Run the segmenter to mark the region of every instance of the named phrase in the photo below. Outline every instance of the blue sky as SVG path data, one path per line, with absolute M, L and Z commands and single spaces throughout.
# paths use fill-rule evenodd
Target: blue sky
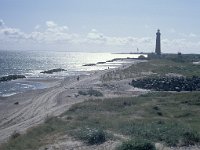
M 172 52 L 176 53 L 179 51 L 183 53 L 200 53 L 200 8 L 200 0 L 56 0 L 0 0 L 0 50 L 47 50 L 70 51 L 81 51 L 104 52 L 108 51 L 113 52 L 126 52 L 135 51 L 138 47 L 140 51 L 147 52 L 153 52 L 155 48 L 155 34 L 158 27 L 161 31 L 162 35 L 162 52 Z

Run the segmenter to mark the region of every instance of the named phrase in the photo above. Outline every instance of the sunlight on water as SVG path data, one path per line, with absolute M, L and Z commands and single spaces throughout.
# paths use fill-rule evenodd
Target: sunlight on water
M 101 70 L 106 69 L 109 64 L 112 68 L 117 66 L 121 63 L 117 62 L 107 63 L 108 64 L 100 65 L 83 67 L 82 65 L 87 64 L 100 62 L 104 62 L 116 58 L 125 58 L 129 57 L 130 58 L 134 58 L 138 57 L 138 55 L 128 54 L 122 54 L 100 53 L 91 53 L 69 52 L 44 52 L 46 51 L 38 52 L 11 52 L 1 51 L 0 54 L 0 76 L 12 74 L 24 74 L 29 77 L 41 77 L 48 76 L 40 73 L 40 72 L 46 70 L 57 68 L 62 68 L 67 70 L 67 72 L 63 72 L 59 74 L 62 76 L 73 74 L 82 71 Z
M 92 53 L 70 52 L 49 52 L 43 51 L 39 52 L 33 51 L 20 52 L 16 51 L 0 51 L 0 76 L 3 76 L 13 74 L 20 74 L 24 75 L 28 78 L 62 78 L 68 76 L 86 74 L 84 75 L 88 75 L 90 71 L 99 70 L 103 70 L 108 68 L 114 68 L 118 67 L 124 63 L 126 63 L 119 60 L 112 62 L 107 62 L 105 61 L 111 60 L 117 58 L 136 58 L 140 55 L 130 54 L 122 54 L 100 53 Z M 17 83 L 17 81 L 13 82 L 14 81 L 10 82 L 0 83 L 0 95 L 7 96 L 17 92 L 21 92 L 24 90 L 36 89 L 45 87 L 40 83 L 35 83 L 30 82 L 24 83 Z M 51 74 L 42 74 L 41 72 L 45 70 L 55 69 L 56 68 L 62 68 L 68 71 L 64 71 Z M 105 63 L 100 63 L 94 66 L 82 66 L 85 64 L 95 64 L 99 62 L 105 62 Z

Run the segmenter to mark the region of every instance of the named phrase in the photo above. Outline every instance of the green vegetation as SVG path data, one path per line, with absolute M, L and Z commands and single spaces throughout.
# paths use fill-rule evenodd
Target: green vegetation
M 155 145 L 150 142 L 146 140 L 128 140 L 130 141 L 126 141 L 121 144 L 123 145 L 121 145 L 116 149 L 119 150 L 156 150 Z
M 86 96 L 86 95 L 100 97 L 104 95 L 100 92 L 100 91 L 92 89 L 91 87 L 89 90 L 85 91 L 78 91 L 79 96 L 80 95 L 82 95 Z
M 143 62 L 136 64 L 124 69 L 119 69 L 115 71 L 111 71 L 103 75 L 102 74 L 101 80 L 103 81 L 118 80 L 130 78 L 140 77 L 145 77 L 151 75 L 157 75 L 164 76 L 169 73 L 177 74 L 189 77 L 195 76 L 199 76 L 200 74 L 200 65 L 196 65 L 191 62 L 177 62 L 170 59 L 151 59 L 153 60 L 148 60 L 148 62 Z
M 191 145 L 195 145 L 195 144 L 200 142 L 200 137 L 198 133 L 194 132 L 185 132 L 183 135 L 183 142 L 185 146 Z
M 164 142 L 168 145 L 172 146 L 176 146 L 177 144 L 186 145 L 188 142 L 184 143 L 185 133 L 191 133 L 194 135 L 199 135 L 200 129 L 198 125 L 200 122 L 199 116 L 198 102 L 200 97 L 200 93 L 196 92 L 186 93 L 167 93 L 153 93 L 145 95 L 140 96 L 135 98 L 119 98 L 100 100 L 91 100 L 75 105 L 67 112 L 64 115 L 70 116 L 74 118 L 72 122 L 77 125 L 78 124 L 82 126 L 101 127 L 102 129 L 109 130 L 133 137 L 137 138 L 141 138 L 149 140 L 153 142 Z M 188 101 L 189 99 L 195 103 L 189 105 Z M 194 142 L 198 140 L 193 140 Z
M 191 62 L 189 63 L 193 62 L 200 61 L 200 55 L 198 54 L 183 54 L 179 52 L 177 53 L 179 54 L 166 54 L 162 55 L 162 59 L 166 59 L 171 60 L 175 62 Z
M 10 139 L 7 143 L 1 145 L 0 148 L 0 149 L 5 150 L 33 150 L 37 149 L 41 146 L 47 144 L 48 144 L 47 140 L 44 140 L 48 138 L 49 139 L 55 134 L 60 133 L 60 134 L 69 126 L 65 126 L 65 122 L 59 119 L 55 118 L 48 118 L 45 122 L 45 123 L 33 128 L 30 128 L 27 132 L 26 134 L 20 134 L 16 132 L 14 132 Z
M 102 129 L 94 128 L 87 128 L 89 127 L 85 128 L 87 127 L 79 129 L 76 133 L 76 137 L 79 139 L 84 141 L 90 145 L 99 144 L 104 143 L 106 140 L 106 134 Z
M 89 144 L 99 144 L 103 142 L 107 139 L 105 131 L 111 131 L 111 133 L 116 133 L 130 137 L 132 139 L 142 139 L 152 142 L 150 143 L 161 142 L 169 146 L 186 145 L 192 145 L 200 142 L 200 135 L 199 137 L 200 129 L 199 125 L 200 123 L 200 112 L 199 108 L 200 92 L 176 93 L 160 92 L 156 92 L 138 96 L 140 97 L 124 98 L 118 98 L 99 100 L 90 100 L 74 105 L 66 112 L 61 115 L 60 119 L 56 118 L 50 118 L 43 124 L 37 127 L 28 130 L 26 134 L 22 135 L 10 140 L 9 142 L 3 145 L 3 149 L 14 149 L 18 150 L 23 149 L 35 149 L 49 142 L 51 142 L 50 137 L 54 135 L 59 135 L 68 134 L 76 138 L 80 139 Z M 48 136 L 48 142 L 45 140 Z

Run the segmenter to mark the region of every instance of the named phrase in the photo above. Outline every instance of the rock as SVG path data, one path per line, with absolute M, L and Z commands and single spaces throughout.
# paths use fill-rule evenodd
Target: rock
M 16 105 L 17 105 L 20 103 L 18 102 L 13 103 Z
M 137 58 L 139 59 L 143 59 L 141 60 L 147 59 L 144 55 L 141 55 Z
M 10 75 L 6 76 L 0 77 L 0 82 L 2 82 L 14 80 L 18 79 L 27 78 L 23 75 Z
M 107 62 L 97 62 L 97 64 L 105 64 Z
M 93 66 L 97 65 L 92 63 L 90 64 L 85 64 L 81 66 Z
M 55 72 L 67 71 L 67 70 L 60 68 L 56 68 L 58 69 L 53 69 L 45 71 L 39 72 L 42 73 L 47 74 L 51 74 Z
M 200 77 L 195 77 L 197 76 L 191 77 L 172 77 L 166 76 L 162 77 L 156 76 L 158 77 L 149 77 L 136 80 L 132 80 L 132 85 L 135 87 L 148 89 L 152 89 L 158 91 L 178 91 L 176 92 L 185 91 L 199 91 L 200 89 Z
M 77 98 L 79 95 L 80 94 L 77 94 L 73 95 Z

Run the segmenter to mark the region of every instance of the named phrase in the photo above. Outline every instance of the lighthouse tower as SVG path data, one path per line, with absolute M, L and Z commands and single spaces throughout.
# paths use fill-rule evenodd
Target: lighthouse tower
M 160 40 L 161 36 L 160 38 L 161 34 L 159 29 L 158 28 L 156 35 L 156 45 L 155 52 L 157 55 L 161 55 L 161 42 Z

